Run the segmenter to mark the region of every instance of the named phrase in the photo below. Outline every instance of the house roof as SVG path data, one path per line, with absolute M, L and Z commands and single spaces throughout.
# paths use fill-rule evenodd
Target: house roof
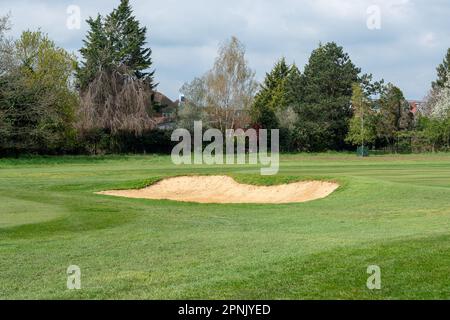
M 169 106 L 167 107 L 175 106 L 175 103 L 165 95 L 159 92 L 155 91 L 153 94 L 152 101 L 158 103 L 163 106 Z
M 413 114 L 417 114 L 421 109 L 421 105 L 422 106 L 424 102 L 423 101 L 415 100 L 408 100 L 409 106 L 410 104 L 410 109 Z

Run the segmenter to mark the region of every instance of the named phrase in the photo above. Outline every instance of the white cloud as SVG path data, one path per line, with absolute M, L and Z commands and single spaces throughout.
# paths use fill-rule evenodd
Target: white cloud
M 236 34 L 246 45 L 250 65 L 257 70 L 257 78 L 262 79 L 279 57 L 284 56 L 290 61 L 294 61 L 302 68 L 310 53 L 319 42 L 335 41 L 347 50 L 356 64 L 366 72 L 370 72 L 389 81 L 393 81 L 405 91 L 406 97 L 419 98 L 424 96 L 435 76 L 435 67 L 442 59 L 450 43 L 450 35 L 446 34 L 450 25 L 448 0 L 356 0 L 231 0 L 227 1 L 195 0 L 188 1 L 174 0 L 159 1 L 155 0 L 130 0 L 141 23 L 149 27 L 149 43 L 153 50 L 154 62 L 161 90 L 175 99 L 178 95 L 178 89 L 183 82 L 203 73 L 212 65 L 218 43 Z M 40 29 L 48 33 L 59 45 L 71 50 L 79 50 L 86 32 L 86 23 L 82 24 L 81 30 L 70 30 L 66 29 L 67 5 L 80 5 L 83 20 L 98 13 L 107 14 L 119 1 L 100 0 L 96 1 L 80 0 L 0 0 L 0 14 L 12 11 L 14 27 L 12 35 L 17 36 L 23 29 Z M 380 30 L 368 30 L 366 24 L 368 7 L 374 5 L 380 6 L 382 22 Z

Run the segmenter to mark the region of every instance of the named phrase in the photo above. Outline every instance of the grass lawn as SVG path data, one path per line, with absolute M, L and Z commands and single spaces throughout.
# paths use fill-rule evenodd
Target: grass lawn
M 381 156 L 359 159 L 352 155 L 336 154 L 286 155 L 282 158 L 280 175 L 272 177 L 260 177 L 258 168 L 249 166 L 193 166 L 175 167 L 168 156 L 63 157 L 0 160 L 0 298 L 7 299 L 321 299 L 450 299 L 450 154 L 435 155 Z M 276 205 L 218 205 L 130 199 L 96 195 L 96 191 L 143 186 L 154 179 L 182 174 L 230 174 L 239 181 L 260 184 L 273 184 L 304 179 L 329 179 L 341 183 L 341 188 L 326 199 L 300 204 Z M 382 291 L 369 291 L 366 286 L 368 265 L 379 265 L 382 272 Z M 82 290 L 72 291 L 66 288 L 66 270 L 69 265 L 78 265 L 81 269 Z

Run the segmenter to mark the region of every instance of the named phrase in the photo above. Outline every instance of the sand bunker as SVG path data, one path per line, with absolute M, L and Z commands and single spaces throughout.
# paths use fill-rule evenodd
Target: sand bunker
M 337 189 L 339 185 L 335 183 L 319 181 L 309 181 L 273 186 L 260 186 L 241 184 L 230 177 L 226 176 L 184 176 L 165 179 L 155 184 L 140 190 L 116 190 L 100 192 L 99 194 L 132 198 L 162 200 L 172 200 L 186 202 L 209 203 L 251 203 L 274 204 L 305 202 L 323 198 L 327 196 Z

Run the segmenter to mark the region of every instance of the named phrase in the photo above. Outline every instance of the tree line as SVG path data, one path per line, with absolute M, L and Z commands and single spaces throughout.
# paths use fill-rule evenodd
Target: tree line
M 281 149 L 290 152 L 305 151 L 350 150 L 359 145 L 396 152 L 407 151 L 448 151 L 450 136 L 450 49 L 442 64 L 438 68 L 438 76 L 421 110 L 415 116 L 401 90 L 393 84 L 374 80 L 371 74 L 363 74 L 342 47 L 333 42 L 319 45 L 302 69 L 282 57 L 259 85 L 255 79 L 255 72 L 249 67 L 244 46 L 237 38 L 233 37 L 220 45 L 216 60 L 209 71 L 184 84 L 180 91 L 185 98 L 175 114 L 176 126 L 192 130 L 194 121 L 202 120 L 205 128 L 217 128 L 223 131 L 230 128 L 280 129 Z M 59 47 L 45 34 L 39 31 L 24 31 L 18 39 L 12 39 L 7 36 L 10 27 L 8 15 L 0 19 L 0 155 L 31 153 L 52 154 L 82 154 L 142 152 L 167 152 L 171 150 L 170 131 L 158 130 L 154 119 L 159 107 L 153 98 L 156 88 L 151 49 L 146 42 L 147 31 L 134 16 L 128 0 L 121 0 L 120 5 L 106 16 L 98 15 L 87 20 L 89 29 L 80 52 L 81 59 Z
M 312 53 L 302 72 L 296 64 L 289 64 L 284 57 L 276 62 L 272 70 L 266 74 L 264 81 L 258 87 L 254 78 L 254 73 L 246 65 L 244 46 L 235 37 L 221 45 L 218 57 L 212 69 L 203 75 L 184 85 L 181 91 L 186 97 L 186 105 L 180 110 L 179 125 L 189 129 L 194 120 L 201 119 L 206 126 L 216 127 L 221 118 L 229 126 L 280 129 L 281 149 L 286 152 L 316 152 L 330 150 L 352 150 L 357 146 L 390 152 L 416 152 L 449 151 L 450 109 L 449 72 L 450 50 L 443 62 L 438 68 L 438 78 L 433 84 L 429 95 L 418 110 L 413 110 L 400 88 L 383 80 L 375 81 L 372 75 L 361 73 L 361 69 L 354 64 L 342 47 L 333 42 L 319 45 Z

